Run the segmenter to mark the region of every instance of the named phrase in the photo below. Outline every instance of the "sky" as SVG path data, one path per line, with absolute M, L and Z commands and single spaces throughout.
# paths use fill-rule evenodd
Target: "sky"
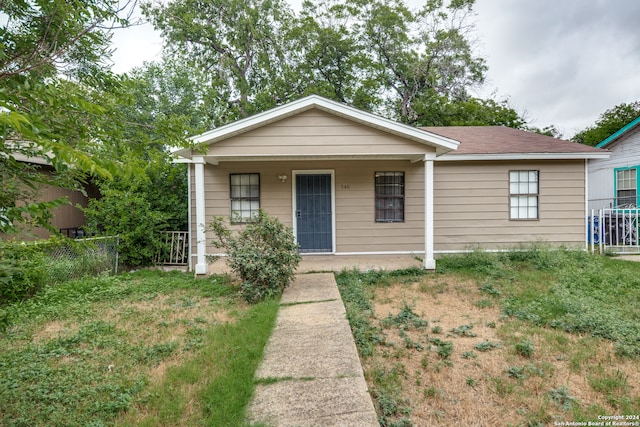
M 620 104 L 640 100 L 640 1 L 632 0 L 476 0 L 474 8 L 478 55 L 486 59 L 488 68 L 485 85 L 477 91 L 478 96 L 505 99 L 533 126 L 540 127 L 555 125 L 566 140 L 594 123 L 603 112 Z M 149 23 L 140 26 L 117 31 L 114 35 L 113 71 L 120 73 L 142 65 L 144 61 L 160 60 L 162 40 Z M 410 0 L 406 3 L 415 8 L 421 4 L 421 0 Z M 290 0 L 295 10 L 302 0 Z

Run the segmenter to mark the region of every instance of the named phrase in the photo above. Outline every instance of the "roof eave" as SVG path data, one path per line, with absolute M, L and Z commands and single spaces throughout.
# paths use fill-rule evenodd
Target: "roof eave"
M 595 146 L 597 148 L 602 148 L 609 144 L 620 137 L 640 124 L 640 116 L 634 120 L 626 125 L 616 132 Z
M 607 151 L 595 153 L 526 153 L 476 154 L 447 154 L 439 157 L 437 161 L 476 161 L 499 160 L 558 160 L 605 159 L 609 158 L 611 153 Z

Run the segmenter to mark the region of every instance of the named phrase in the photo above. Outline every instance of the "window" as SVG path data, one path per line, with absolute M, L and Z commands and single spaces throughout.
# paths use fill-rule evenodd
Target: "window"
M 375 172 L 375 222 L 404 222 L 404 199 L 405 195 L 404 186 L 404 172 Z
M 510 191 L 510 219 L 519 220 L 538 219 L 539 211 L 538 212 L 539 190 L 539 171 L 509 171 Z
M 637 202 L 636 198 L 637 192 L 637 168 L 629 168 L 631 169 L 616 170 L 616 206 L 627 207 L 635 206 Z
M 248 174 L 231 174 L 230 179 L 231 213 L 232 221 L 237 222 L 246 222 L 258 214 L 260 207 L 260 176 L 256 173 Z

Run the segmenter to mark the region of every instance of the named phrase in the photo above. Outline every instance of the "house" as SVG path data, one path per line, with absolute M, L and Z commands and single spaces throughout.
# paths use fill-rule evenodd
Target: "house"
M 600 143 L 595 147 L 609 150 L 611 154 L 609 158 L 601 159 L 593 159 L 589 161 L 589 209 L 630 208 L 640 206 L 640 196 L 638 192 L 640 175 L 639 171 L 640 165 L 640 116 Z
M 46 184 L 42 184 L 37 190 L 34 201 L 41 202 L 47 202 L 63 198 L 67 199 L 70 203 L 53 208 L 52 212 L 51 225 L 64 235 L 73 238 L 79 237 L 84 235 L 83 226 L 86 224 L 84 215 L 80 207 L 86 207 L 89 199 L 99 197 L 98 189 L 93 185 L 89 183 L 84 185 L 84 192 L 62 188 L 52 185 Z M 17 161 L 32 164 L 45 178 L 52 176 L 53 168 L 47 159 L 40 157 L 28 157 L 22 154 L 14 153 L 13 156 Z M 42 239 L 49 238 L 51 234 L 48 230 L 42 227 L 36 227 L 23 230 L 16 235 L 9 236 L 25 240 Z
M 388 256 L 394 254 L 414 254 L 423 258 L 424 268 L 435 269 L 437 254 L 466 251 L 475 247 L 499 250 L 542 239 L 554 244 L 585 247 L 586 226 L 587 160 L 608 157 L 605 150 L 503 127 L 414 128 L 316 96 L 310 96 L 199 135 L 193 139 L 203 150 L 179 150 L 175 153 L 189 164 L 190 218 L 192 266 L 197 274 L 207 274 L 208 241 L 212 239 L 203 226 L 214 216 L 234 216 L 246 221 L 260 208 L 292 227 L 303 254 Z

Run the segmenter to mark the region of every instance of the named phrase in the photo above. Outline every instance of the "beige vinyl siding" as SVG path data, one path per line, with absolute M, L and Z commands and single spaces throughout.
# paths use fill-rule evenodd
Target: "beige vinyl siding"
M 379 161 L 375 162 L 345 162 L 344 168 L 336 169 L 336 224 L 337 252 L 371 252 L 424 251 L 424 166 L 422 162 L 411 163 L 407 161 Z M 374 173 L 382 171 L 405 173 L 405 221 L 393 223 L 375 223 L 375 202 Z
M 334 171 L 335 181 L 334 185 L 336 206 L 335 218 L 336 228 L 336 252 L 365 252 L 424 251 L 424 167 L 422 162 L 394 161 L 311 161 L 307 162 L 226 162 L 219 165 L 205 165 L 205 188 L 206 210 L 205 216 L 208 222 L 214 216 L 230 216 L 229 175 L 233 173 L 260 173 L 260 207 L 271 215 L 275 216 L 288 226 L 292 226 L 293 198 L 293 172 L 311 170 Z M 375 171 L 405 171 L 405 223 L 375 223 L 374 175 Z M 195 232 L 195 201 L 192 197 L 191 221 Z M 196 239 L 193 232 L 191 239 L 192 253 L 196 253 Z M 192 167 L 191 194 L 196 194 Z M 277 177 L 281 174 L 287 174 L 287 180 L 283 184 Z M 207 242 L 211 241 L 213 236 L 207 232 Z M 215 252 L 215 248 L 208 248 L 209 253 Z
M 207 155 L 218 156 L 275 156 L 279 155 L 302 156 L 306 155 L 313 156 L 386 154 L 394 155 L 405 154 L 414 154 L 418 155 L 433 151 L 431 147 L 367 126 L 315 109 L 277 121 L 267 126 L 245 132 L 239 135 L 212 144 Z
M 488 249 L 503 249 L 537 241 L 574 246 L 584 246 L 585 226 L 584 210 L 585 204 L 584 160 L 569 161 L 454 162 L 436 162 L 434 174 L 434 227 L 436 251 L 451 251 L 471 249 L 477 247 Z M 539 170 L 539 220 L 509 220 L 509 170 Z

